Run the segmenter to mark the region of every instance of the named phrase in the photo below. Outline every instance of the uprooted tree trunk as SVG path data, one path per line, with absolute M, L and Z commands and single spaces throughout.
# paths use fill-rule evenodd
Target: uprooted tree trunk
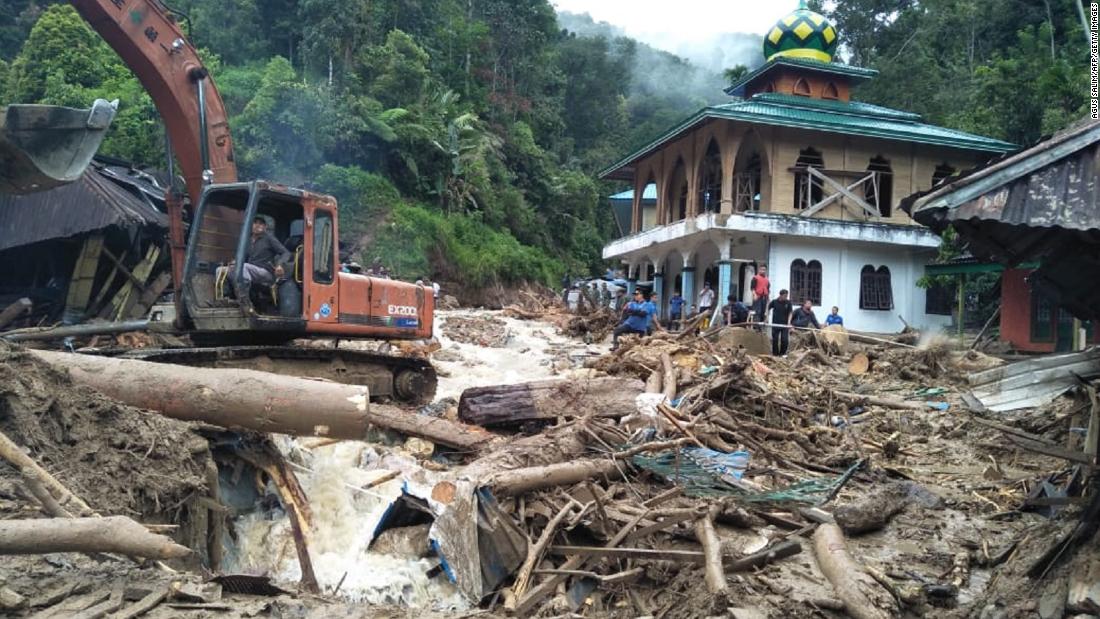
M 848 553 L 844 535 L 839 526 L 833 523 L 820 524 L 813 537 L 814 549 L 819 567 L 833 586 L 838 599 L 843 602 L 847 613 L 855 619 L 887 619 L 897 615 L 898 609 L 894 600 Z
M 0 311 L 0 330 L 20 317 L 30 312 L 33 306 L 31 300 L 27 298 L 21 298 Z
M 59 552 L 114 553 L 157 559 L 171 559 L 187 557 L 192 551 L 166 537 L 149 532 L 144 526 L 126 517 L 116 516 L 101 518 L 65 518 L 20 520 L 0 520 L 0 555 L 27 554 L 43 554 Z
M 67 369 L 72 379 L 124 403 L 186 421 L 200 421 L 224 427 L 294 435 L 356 440 L 363 439 L 372 425 L 427 439 L 435 443 L 462 449 L 475 449 L 493 438 L 489 433 L 443 419 L 407 414 L 395 408 L 370 405 L 367 387 L 290 377 L 252 370 L 199 368 L 142 361 L 43 351 L 30 351 L 41 359 L 59 368 Z
M 592 414 L 602 417 L 622 417 L 635 412 L 634 398 L 645 390 L 645 384 L 635 379 L 607 377 L 584 380 L 549 380 L 510 385 L 472 388 L 464 391 L 459 402 L 458 413 L 462 421 L 488 427 L 516 424 L 539 420 L 553 420 L 560 417 L 578 417 Z

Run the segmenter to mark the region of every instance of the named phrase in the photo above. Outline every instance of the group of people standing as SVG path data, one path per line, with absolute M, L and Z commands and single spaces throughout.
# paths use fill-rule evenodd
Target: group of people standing
M 758 322 L 764 323 L 767 311 L 771 312 L 771 333 L 772 355 L 777 356 L 786 356 L 789 349 L 789 333 L 792 328 L 822 328 L 813 310 L 813 302 L 809 299 L 804 299 L 799 307 L 795 308 L 789 297 L 789 290 L 781 289 L 777 298 L 770 300 L 770 282 L 767 277 L 767 268 L 761 265 L 759 272 L 752 278 L 753 306 Z M 837 325 L 843 326 L 843 319 L 839 314 L 839 308 L 834 306 L 826 320 L 826 326 Z
M 792 328 L 823 328 L 813 310 L 812 300 L 804 299 L 799 307 L 794 306 L 786 289 L 780 290 L 777 298 L 771 299 L 770 284 L 765 266 L 761 266 L 751 280 L 752 304 L 751 309 L 733 295 L 727 296 L 727 304 L 722 307 L 719 318 L 723 325 L 758 324 L 758 328 L 771 327 L 772 355 L 785 356 L 789 349 L 789 333 Z M 612 306 L 617 312 L 621 308 L 623 319 L 613 333 L 613 350 L 618 347 L 618 336 L 631 333 L 645 335 L 662 328 L 657 318 L 659 298 L 656 293 L 636 290 L 633 295 L 633 300 L 620 308 Z M 708 317 L 703 320 L 708 321 L 714 306 L 716 295 L 710 284 L 705 283 L 698 299 L 698 305 L 692 305 L 689 312 L 685 313 L 686 300 L 677 291 L 669 300 L 669 327 L 677 330 L 683 322 L 698 313 Z M 825 321 L 825 326 L 845 324 L 839 313 L 839 308 L 834 306 Z M 772 313 L 770 323 L 766 320 L 768 311 Z M 701 329 L 710 325 L 702 324 Z

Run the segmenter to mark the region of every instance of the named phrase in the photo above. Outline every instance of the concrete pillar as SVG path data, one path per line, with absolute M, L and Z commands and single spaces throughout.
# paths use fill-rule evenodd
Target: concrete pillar
M 663 320 L 665 316 L 664 307 L 665 309 L 666 301 L 664 291 L 664 273 L 659 271 L 654 273 L 653 291 L 658 295 L 657 316 L 658 320 Z
M 632 300 L 632 296 L 637 286 L 638 277 L 637 274 L 638 265 L 630 264 L 627 270 L 627 295 L 628 301 Z
M 732 275 L 734 262 L 727 260 L 721 260 L 718 262 L 719 270 L 719 278 L 718 289 L 716 292 L 718 298 L 717 301 L 720 306 L 724 306 L 727 302 L 727 298 L 732 292 Z
M 682 279 L 682 293 L 685 303 L 684 314 L 687 315 L 692 305 L 697 303 L 695 296 L 695 267 L 687 264 L 686 263 L 681 275 Z

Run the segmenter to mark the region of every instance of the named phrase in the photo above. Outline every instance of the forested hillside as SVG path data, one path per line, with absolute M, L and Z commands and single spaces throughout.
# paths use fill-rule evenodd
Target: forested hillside
M 816 0 L 810 3 L 833 20 L 841 34 L 849 63 L 879 69 L 881 75 L 861 88 L 853 95 L 870 102 L 921 113 L 931 122 L 1027 145 L 1087 115 L 1089 76 L 1089 47 L 1077 0 L 844 0 L 833 3 Z
M 367 261 L 378 254 L 402 277 L 431 276 L 478 285 L 500 280 L 535 279 L 553 282 L 564 271 L 599 267 L 601 246 L 611 233 L 610 212 L 599 203 L 603 191 L 592 173 L 707 102 L 671 87 L 665 92 L 635 88 L 638 44 L 630 39 L 577 36 L 561 29 L 548 0 L 411 1 L 335 2 L 328 0 L 185 0 L 169 3 L 188 17 L 180 22 L 204 55 L 229 109 L 241 176 L 311 185 L 339 197 L 344 241 L 360 250 Z M 109 48 L 64 4 L 4 0 L 0 14 L 0 75 L 6 74 L 2 100 L 86 106 L 94 97 L 121 98 L 120 114 L 102 152 L 147 164 L 162 165 L 164 140 L 152 102 Z M 663 53 L 669 67 L 687 64 Z

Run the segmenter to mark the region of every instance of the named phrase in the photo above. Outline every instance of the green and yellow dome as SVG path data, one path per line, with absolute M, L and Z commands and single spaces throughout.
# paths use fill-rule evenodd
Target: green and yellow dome
M 838 46 L 839 36 L 834 26 L 823 16 L 808 9 L 805 0 L 801 0 L 800 8 L 780 20 L 764 37 L 764 56 L 767 61 L 780 57 L 788 57 L 814 60 L 827 63 L 831 62 Z

